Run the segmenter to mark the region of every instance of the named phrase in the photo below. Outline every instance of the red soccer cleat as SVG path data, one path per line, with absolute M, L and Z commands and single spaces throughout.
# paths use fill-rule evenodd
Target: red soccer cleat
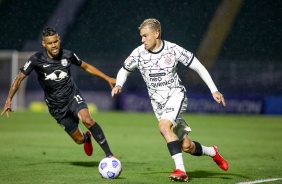
M 222 170 L 227 171 L 228 169 L 228 162 L 219 154 L 218 149 L 216 146 L 212 146 L 214 149 L 216 153 L 216 155 L 212 157 L 214 161 Z
M 85 135 L 89 137 L 87 138 L 89 138 L 87 142 L 84 142 L 84 150 L 86 154 L 86 155 L 91 156 L 93 152 L 93 150 L 91 138 L 91 133 L 87 131 L 85 134 L 87 134 Z
M 169 175 L 169 177 L 171 180 L 172 181 L 188 182 L 188 175 L 186 174 L 187 173 L 178 169 L 175 169 L 173 173 Z

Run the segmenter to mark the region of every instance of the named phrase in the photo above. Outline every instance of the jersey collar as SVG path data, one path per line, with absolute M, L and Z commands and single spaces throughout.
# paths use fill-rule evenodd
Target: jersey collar
M 162 40 L 161 39 L 162 43 L 161 47 L 158 51 L 154 52 L 150 50 L 147 51 L 153 54 L 157 54 L 160 53 L 163 49 L 165 45 L 165 42 Z

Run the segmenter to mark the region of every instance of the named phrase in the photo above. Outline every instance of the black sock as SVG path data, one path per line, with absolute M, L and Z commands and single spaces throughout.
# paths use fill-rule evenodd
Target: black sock
M 179 153 L 183 153 L 182 152 L 179 140 L 175 140 L 177 141 L 174 141 L 167 143 L 167 146 L 171 155 L 171 156 L 175 155 Z
M 105 136 L 101 128 L 98 124 L 97 121 L 93 126 L 89 128 L 90 131 L 92 135 L 96 141 L 100 146 L 103 150 L 105 152 L 106 156 L 107 157 L 111 155 L 113 155 L 110 149 Z
M 191 141 L 194 142 L 195 146 L 195 152 L 191 154 L 194 156 L 200 156 L 204 153 L 203 152 L 201 144 L 195 141 Z

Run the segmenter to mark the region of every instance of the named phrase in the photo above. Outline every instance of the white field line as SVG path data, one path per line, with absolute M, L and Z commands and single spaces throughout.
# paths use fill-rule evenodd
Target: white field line
M 273 181 L 282 180 L 282 178 L 270 178 L 268 179 L 257 180 L 253 181 L 243 182 L 236 183 L 239 184 L 252 184 L 261 183 Z

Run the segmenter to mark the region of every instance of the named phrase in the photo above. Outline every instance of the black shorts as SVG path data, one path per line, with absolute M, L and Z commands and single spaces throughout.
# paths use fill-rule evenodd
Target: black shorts
M 70 135 L 74 133 L 78 128 L 79 121 L 78 114 L 78 113 L 81 109 L 88 108 L 88 107 L 80 93 L 76 93 L 72 99 L 71 97 L 71 99 L 67 105 L 61 108 L 50 108 L 49 106 L 49 111 L 50 113 L 57 121 L 66 132 Z

